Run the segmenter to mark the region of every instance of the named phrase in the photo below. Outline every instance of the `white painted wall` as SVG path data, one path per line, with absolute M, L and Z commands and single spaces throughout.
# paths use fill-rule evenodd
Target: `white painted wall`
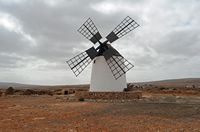
M 123 91 L 123 89 L 127 87 L 126 80 L 126 76 L 125 74 L 116 80 L 115 79 L 104 57 L 103 56 L 99 56 L 95 58 L 92 65 L 91 81 L 90 86 L 90 91 L 102 92 L 115 91 Z M 94 62 L 95 60 L 95 64 Z

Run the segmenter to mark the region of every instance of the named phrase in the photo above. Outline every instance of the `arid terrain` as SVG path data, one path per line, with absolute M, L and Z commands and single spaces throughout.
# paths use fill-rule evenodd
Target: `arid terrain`
M 0 131 L 68 131 L 191 131 L 200 131 L 200 103 L 167 103 L 149 102 L 141 101 L 121 103 L 117 102 L 118 103 L 92 102 L 66 102 L 66 101 L 56 97 L 43 95 L 44 96 L 22 96 L 4 97 L 0 99 L 0 107 L 1 111 L 0 118 Z
M 14 90 L 16 89 L 7 90 L 3 89 L 0 99 L 0 132 L 9 131 L 35 131 L 39 132 L 50 131 L 68 131 L 72 132 L 81 131 L 114 131 L 112 132 L 121 131 L 165 131 L 167 132 L 172 131 L 181 131 L 196 132 L 200 131 L 200 96 L 199 88 L 189 87 L 184 88 L 178 87 L 162 87 L 146 84 L 142 84 L 142 86 L 135 85 L 130 86 L 126 92 L 131 92 L 135 90 L 140 90 L 142 93 L 142 98 L 133 100 L 92 100 L 84 99 L 82 100 L 74 99 L 74 91 L 63 92 L 59 86 L 55 88 L 46 90 L 37 89 L 31 90 Z M 76 88 L 80 90 L 80 85 Z M 84 87 L 85 90 L 86 85 Z M 65 91 L 66 87 L 64 87 Z

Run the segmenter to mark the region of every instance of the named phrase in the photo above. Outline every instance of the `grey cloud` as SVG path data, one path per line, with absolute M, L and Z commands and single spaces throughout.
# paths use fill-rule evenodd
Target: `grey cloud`
M 0 51 L 3 52 L 10 53 L 25 54 L 27 55 L 30 51 L 31 50 L 31 46 L 29 42 L 28 41 L 24 39 L 22 35 L 15 32 L 12 32 L 0 27 L 0 37 L 1 35 L 0 40 Z
M 24 66 L 26 64 L 23 63 L 23 59 L 19 57 L 15 56 L 12 56 L 4 54 L 0 54 L 0 59 L 1 61 L 0 66 L 0 70 L 8 70 L 14 68 L 20 68 Z
M 101 1 L 96 0 L 92 1 L 88 0 L 62 0 L 54 1 L 58 3 L 52 6 L 49 1 L 31 0 L 23 0 L 17 3 L 2 1 L 0 1 L 0 12 L 9 14 L 18 20 L 21 25 L 24 32 L 32 37 L 36 42 L 35 46 L 31 45 L 31 42 L 23 38 L 24 36 L 18 33 L 6 30 L 0 26 L 0 51 L 5 54 L 0 56 L 1 61 L 0 68 L 7 67 L 11 69 L 17 69 L 26 70 L 30 70 L 34 67 L 33 71 L 39 74 L 47 74 L 49 75 L 58 73 L 62 77 L 68 77 L 68 82 L 73 83 L 77 81 L 84 83 L 88 81 L 89 75 L 83 72 L 87 79 L 80 78 L 80 80 L 76 79 L 65 63 L 66 60 L 82 51 L 83 51 L 94 45 L 78 33 L 77 30 L 89 16 L 90 16 L 102 35 L 104 37 L 115 28 L 124 17 L 128 15 L 134 18 L 141 26 L 133 32 L 116 41 L 113 45 L 117 50 L 136 66 L 129 74 L 139 76 L 144 76 L 149 73 L 148 70 L 155 69 L 158 71 L 158 75 L 147 76 L 143 78 L 147 80 L 150 78 L 157 78 L 162 75 L 161 71 L 166 68 L 169 72 L 170 73 L 182 65 L 186 62 L 193 62 L 195 57 L 200 55 L 199 52 L 200 48 L 199 43 L 200 39 L 199 35 L 200 31 L 198 27 L 200 22 L 199 11 L 200 3 L 196 1 L 187 2 L 189 1 L 161 1 L 143 0 L 139 2 L 137 1 L 123 1 L 119 0 Z M 106 14 L 99 10 L 95 10 L 102 2 L 106 3 L 110 2 L 116 11 L 116 12 Z M 55 81 L 53 77 L 52 78 L 43 76 L 43 83 L 48 83 L 51 79 Z M 137 78 L 128 75 L 129 80 L 139 80 L 143 77 Z M 7 54 L 16 54 L 16 56 L 7 56 Z M 56 82 L 65 82 L 65 78 Z M 192 64 L 187 67 L 195 67 Z M 169 69 L 167 67 L 170 63 L 171 65 Z M 165 77 L 169 77 L 168 73 Z M 35 79 L 30 79 L 29 82 Z M 34 82 L 41 82 L 38 80 Z M 54 68 L 56 72 L 53 72 Z M 35 73 L 29 73 L 35 75 Z M 23 69 L 25 67 L 28 69 Z
M 162 41 L 159 42 L 154 48 L 158 53 L 162 54 L 166 54 L 181 55 L 186 57 L 197 56 L 195 55 L 200 55 L 199 50 L 200 52 L 200 45 L 199 47 L 200 39 L 200 35 L 199 37 L 200 30 L 192 29 L 193 30 L 175 31 L 174 31 L 168 34 L 164 37 L 163 37 Z
M 38 47 L 32 49 L 31 53 L 35 56 L 42 57 L 45 59 L 49 59 L 51 60 L 55 57 L 54 61 L 56 61 L 58 57 L 69 56 L 72 51 L 73 47 L 76 47 L 85 50 L 90 47 L 85 47 L 79 44 L 82 42 L 91 43 L 79 34 L 78 35 L 77 30 L 86 19 L 88 17 L 81 14 L 86 14 L 89 16 L 94 16 L 93 11 L 90 9 L 87 1 L 82 2 L 78 1 L 67 1 L 63 3 L 57 7 L 50 7 L 44 3 L 40 1 L 34 1 L 30 2 L 26 1 L 16 5 L 10 4 L 9 5 L 5 4 L 2 8 L 4 11 L 9 13 L 14 16 L 20 21 L 23 26 L 23 29 L 35 39 L 36 39 L 38 43 Z M 92 44 L 87 46 L 92 47 Z

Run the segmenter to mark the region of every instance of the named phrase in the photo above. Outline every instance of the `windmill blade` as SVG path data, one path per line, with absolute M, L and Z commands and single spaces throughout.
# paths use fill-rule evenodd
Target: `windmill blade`
M 135 66 L 133 65 L 122 56 L 120 55 L 116 56 L 114 55 L 112 56 L 107 60 L 106 61 L 109 67 L 110 68 L 113 75 L 116 80 L 119 78 L 132 68 Z
M 106 60 L 110 59 L 110 57 L 114 56 L 112 55 L 117 56 L 121 56 L 119 52 L 114 48 L 110 45 L 108 44 L 107 44 L 108 45 L 108 49 L 103 53 L 103 55 Z
M 120 77 L 133 67 L 134 67 L 131 63 L 124 58 L 117 50 L 110 45 L 107 46 L 109 47 L 103 54 L 104 58 L 105 58 L 108 65 L 111 70 L 112 73 L 115 79 L 118 79 Z
M 77 76 L 91 63 L 92 59 L 94 59 L 96 57 L 97 53 L 96 49 L 93 47 L 92 47 L 87 50 L 81 53 L 67 61 L 66 61 L 69 66 L 75 75 Z
M 133 19 L 128 16 L 112 31 L 107 37 L 106 37 L 109 42 L 111 43 L 118 39 L 122 37 L 139 26 L 139 24 L 133 20 Z
M 82 35 L 88 39 L 93 43 L 96 44 L 98 41 L 99 43 L 99 41 L 102 37 L 99 32 L 98 30 L 91 19 L 89 17 L 84 24 L 78 29 L 78 32 L 82 34 Z
M 119 52 L 114 48 L 110 45 L 108 45 L 108 49 L 103 53 L 104 58 L 107 60 L 111 58 L 113 56 L 121 56 Z

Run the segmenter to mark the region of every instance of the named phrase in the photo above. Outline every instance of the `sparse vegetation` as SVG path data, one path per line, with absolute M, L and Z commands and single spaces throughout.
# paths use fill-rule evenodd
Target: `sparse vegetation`
M 82 102 L 86 100 L 83 98 L 79 98 L 79 102 L 80 101 Z
M 162 87 L 158 89 L 162 90 L 166 90 L 168 88 Z
M 26 90 L 25 90 L 23 94 L 25 95 L 29 95 L 36 94 L 36 92 L 34 90 L 28 89 Z
M 9 87 L 7 90 L 6 88 L 5 95 L 13 95 L 14 93 L 14 88 L 12 87 Z
M 1 90 L 0 93 L 0 98 L 2 96 L 3 92 Z
M 77 130 L 88 130 L 88 127 L 97 132 L 100 128 L 111 128 L 108 123 L 101 122 L 106 120 L 113 126 L 117 124 L 117 129 L 112 131 L 120 130 L 124 130 L 127 126 L 132 127 L 133 131 L 136 127 L 142 131 L 149 130 L 149 128 L 159 128 L 154 130 L 159 130 L 160 128 L 167 129 L 171 127 L 170 131 L 177 130 L 177 126 L 182 130 L 186 130 L 193 127 L 200 129 L 198 119 L 200 116 L 198 112 L 199 108 L 199 100 L 200 90 L 197 84 L 184 85 L 183 87 L 176 87 L 173 85 L 156 85 L 152 83 L 151 85 L 143 83 L 144 84 L 137 84 L 131 83 L 124 90 L 124 94 L 134 93 L 136 91 L 142 92 L 141 98 L 140 95 L 133 100 L 118 99 L 119 101 L 112 99 L 102 99 L 105 95 L 98 96 L 100 99 L 95 100 L 94 98 L 89 99 L 84 96 L 77 96 L 75 95 L 81 91 L 89 91 L 84 87 L 76 87 L 72 86 L 68 87 L 62 87 L 56 86 L 56 88 L 52 86 L 45 89 L 40 87 L 37 89 L 26 87 L 30 89 L 22 89 L 10 87 L 7 89 L 0 89 L 0 96 L 5 94 L 10 95 L 42 95 L 44 96 L 13 96 L 1 96 L 0 101 L 1 113 L 0 118 L 4 121 L 0 129 L 10 129 L 14 130 L 19 129 L 23 131 L 24 129 L 28 131 L 34 128 L 24 126 L 34 122 L 34 126 L 43 129 L 49 128 L 53 131 L 55 127 L 51 124 L 55 122 L 63 123 L 61 127 L 60 131 L 66 131 L 70 128 L 74 128 L 77 124 L 80 124 Z M 99 126 L 98 130 L 94 129 L 94 126 L 88 126 L 93 123 L 98 123 Z M 21 116 L 16 116 L 13 119 L 13 115 L 23 115 L 23 120 L 21 120 Z M 190 117 L 191 122 L 185 122 L 184 117 L 187 121 Z M 116 113 L 120 115 L 120 121 Z M 173 118 L 179 118 L 178 122 Z M 70 125 L 68 126 L 67 121 L 70 121 Z M 175 126 L 173 122 L 175 120 L 175 124 L 180 123 Z M 44 95 L 54 95 L 56 96 L 46 96 Z M 145 121 L 145 125 L 140 124 Z M 143 126 L 148 126 L 145 130 Z M 99 119 L 103 119 L 100 123 Z M 20 125 L 12 125 L 15 123 Z M 137 126 L 138 120 L 140 121 Z M 33 114 L 30 116 L 30 112 Z M 159 124 L 157 121 L 159 118 Z M 92 114 L 92 116 L 87 116 Z
M 102 131 L 133 131 L 135 130 L 144 132 L 147 131 L 187 131 L 191 132 L 200 130 L 200 115 L 199 111 L 200 109 L 200 105 L 198 102 L 190 104 L 184 103 L 174 103 L 178 98 L 171 96 L 162 96 L 143 101 L 132 102 L 117 102 L 113 100 L 107 103 L 98 101 L 94 102 L 82 102 L 74 101 L 67 102 L 63 99 L 55 99 L 55 97 L 49 96 L 39 96 L 35 97 L 31 96 L 17 96 L 14 98 L 0 98 L 0 108 L 1 112 L 0 117 L 0 131 L 25 131 L 29 132 L 36 131 L 67 131 L 71 130 L 82 131 L 86 131 L 90 130 L 95 132 Z M 190 97 L 187 98 L 179 97 L 178 101 L 191 101 L 195 99 Z M 60 98 L 64 98 L 67 96 L 57 96 Z M 164 103 L 156 103 L 154 101 L 160 102 Z M 165 103 L 166 102 L 172 102 L 170 103 Z

